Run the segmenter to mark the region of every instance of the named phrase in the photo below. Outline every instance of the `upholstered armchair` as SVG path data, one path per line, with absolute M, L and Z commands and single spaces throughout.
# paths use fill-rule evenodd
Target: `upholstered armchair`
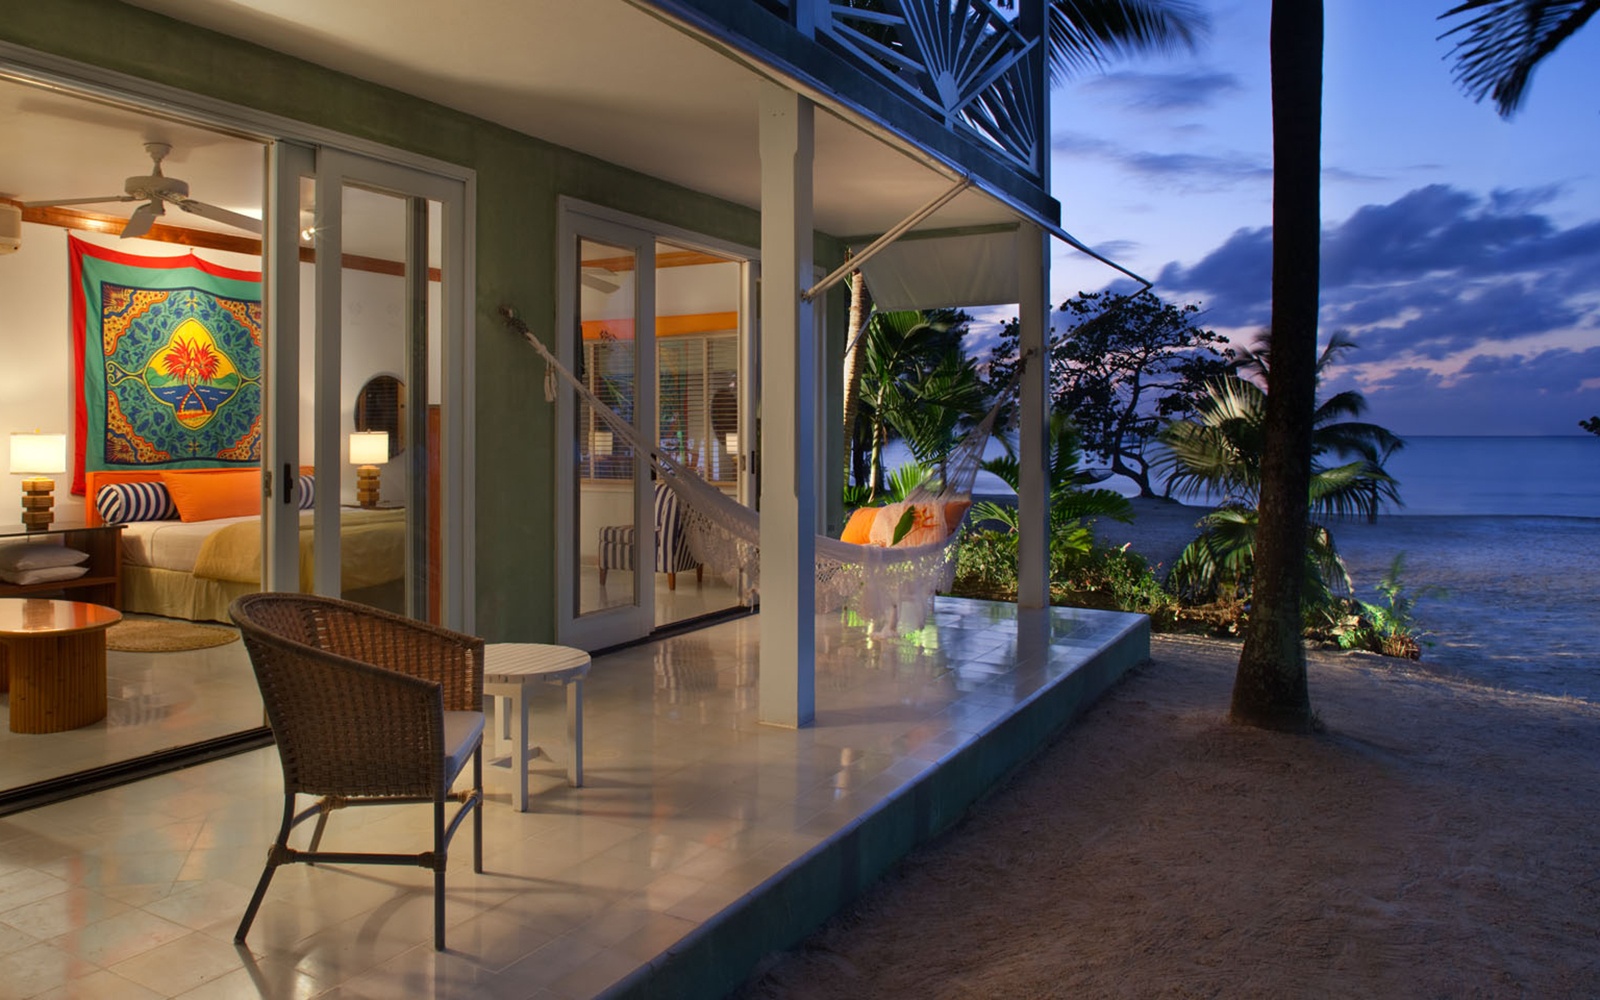
M 697 582 L 703 581 L 703 567 L 691 554 L 677 494 L 658 480 L 654 485 L 654 522 L 656 539 L 654 561 L 655 572 L 667 574 L 669 590 L 675 590 L 677 572 L 696 569 Z M 599 583 L 605 585 L 608 569 L 629 570 L 634 569 L 635 528 L 632 524 L 601 527 L 599 539 Z
M 434 871 L 435 948 L 444 949 L 445 879 L 448 845 L 469 812 L 473 815 L 473 871 L 482 873 L 482 714 L 483 640 L 362 605 L 320 596 L 285 593 L 257 593 L 238 598 L 229 609 L 249 654 L 281 758 L 285 799 L 283 820 L 265 868 L 234 939 L 243 943 L 278 865 L 293 863 L 417 865 Z M 320 851 L 319 847 L 331 812 L 344 806 L 426 802 L 434 807 L 432 850 L 412 854 Z M 318 820 L 306 851 L 288 847 L 291 829 L 314 815 Z M 451 789 L 470 759 L 473 772 L 470 787 L 455 793 Z M 296 814 L 297 795 L 317 796 L 317 802 Z M 445 804 L 450 799 L 461 803 L 447 824 Z

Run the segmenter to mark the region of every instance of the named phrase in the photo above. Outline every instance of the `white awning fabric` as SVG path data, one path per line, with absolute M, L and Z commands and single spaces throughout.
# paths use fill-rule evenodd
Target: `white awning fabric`
M 922 237 L 907 236 L 882 249 L 860 266 L 876 308 L 891 310 L 989 306 L 1015 303 L 1018 298 L 1017 261 L 1017 233 L 1016 229 L 969 234 Z

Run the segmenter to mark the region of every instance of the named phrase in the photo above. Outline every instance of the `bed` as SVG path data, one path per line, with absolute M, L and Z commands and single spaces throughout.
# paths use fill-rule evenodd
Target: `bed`
M 242 492 L 232 504 L 213 505 L 214 511 L 233 516 L 179 518 L 174 510 L 154 519 L 123 519 L 121 574 L 123 611 L 194 620 L 228 621 L 227 608 L 236 597 L 261 590 L 262 557 L 260 515 L 235 513 L 247 503 Z M 406 514 L 404 509 L 341 508 L 341 596 L 397 611 L 404 605 Z M 95 499 L 104 487 L 124 484 L 164 482 L 158 472 L 90 472 L 86 473 L 86 516 L 90 524 L 104 523 Z M 300 590 L 312 591 L 312 511 L 300 510 Z M 205 484 L 222 483 L 226 474 L 248 477 L 255 506 L 260 506 L 256 470 L 227 470 Z M 202 507 L 185 511 L 197 515 L 211 512 Z

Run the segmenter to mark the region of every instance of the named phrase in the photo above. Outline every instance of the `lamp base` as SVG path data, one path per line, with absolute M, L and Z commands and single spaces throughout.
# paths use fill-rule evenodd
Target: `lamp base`
M 45 477 L 29 477 L 22 480 L 22 523 L 27 531 L 47 530 L 53 521 L 53 491 L 55 484 L 52 479 Z
M 376 506 L 379 500 L 381 470 L 376 465 L 364 465 L 357 468 L 357 500 L 360 507 L 371 508 Z

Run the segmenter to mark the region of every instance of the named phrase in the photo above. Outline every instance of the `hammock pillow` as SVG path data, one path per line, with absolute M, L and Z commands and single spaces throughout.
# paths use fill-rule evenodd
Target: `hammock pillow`
M 862 545 L 871 543 L 871 535 L 872 527 L 878 514 L 878 508 L 870 507 L 864 507 L 856 510 L 852 513 L 841 535 L 841 541 L 846 543 Z
M 895 545 L 909 547 L 944 541 L 948 534 L 945 529 L 943 505 L 936 503 L 893 503 L 879 509 L 872 525 L 870 540 L 872 544 L 888 547 Z M 915 510 L 912 527 L 897 544 L 894 539 L 894 533 L 908 507 Z
M 967 512 L 972 505 L 972 499 L 948 500 L 944 507 L 944 522 L 948 533 L 953 533 L 958 530 Z

